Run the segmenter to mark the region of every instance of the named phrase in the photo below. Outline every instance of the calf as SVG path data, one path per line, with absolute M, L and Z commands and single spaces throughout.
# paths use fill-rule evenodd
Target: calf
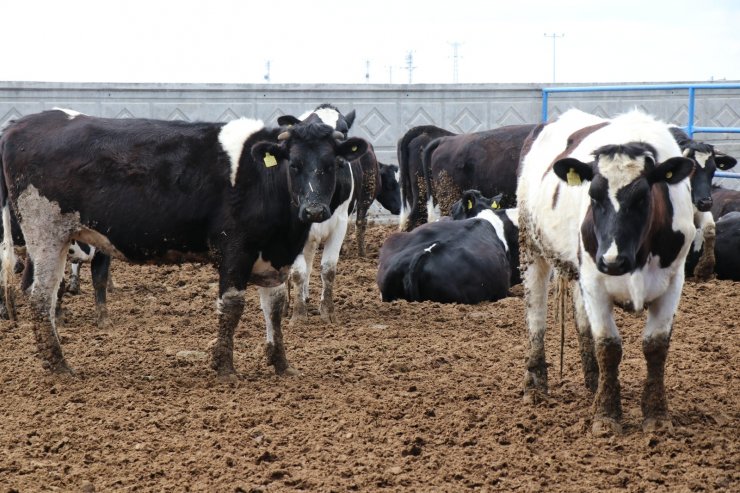
M 401 208 L 399 220 L 399 229 L 403 231 L 410 231 L 427 221 L 426 205 L 427 195 L 423 167 L 422 156 L 425 146 L 438 137 L 456 135 L 452 132 L 432 125 L 424 125 L 411 128 L 398 142 L 397 149 L 399 168 L 399 180 L 401 195 Z
M 524 402 L 536 402 L 547 390 L 547 366 L 544 349 L 548 283 L 552 269 L 571 281 L 586 387 L 595 392 L 593 432 L 598 435 L 620 432 L 621 405 L 618 369 L 622 354 L 622 341 L 612 314 L 614 304 L 639 312 L 648 307 L 647 323 L 643 335 L 643 349 L 648 369 L 642 396 L 643 429 L 648 431 L 670 426 L 664 383 L 664 366 L 669 347 L 673 319 L 684 281 L 683 265 L 695 233 L 689 176 L 694 162 L 684 157 L 666 125 L 639 111 L 635 111 L 607 120 L 570 109 L 557 120 L 540 128 L 529 137 L 522 160 L 518 190 L 521 257 L 529 336 L 529 352 L 524 381 Z
M 487 199 L 471 191 L 463 195 L 462 202 L 468 205 L 456 215 L 460 220 L 435 222 L 422 225 L 410 232 L 395 233 L 386 240 L 380 252 L 377 282 L 384 302 L 402 299 L 410 301 L 430 301 L 473 304 L 483 301 L 494 301 L 507 296 L 511 284 L 512 264 L 512 251 L 516 249 L 516 214 L 498 209 L 496 200 Z
M 3 208 L 3 224 L 9 227 L 10 205 L 18 213 L 21 229 L 35 267 L 30 297 L 36 341 L 45 367 L 54 372 L 70 372 L 57 336 L 54 309 L 68 247 L 72 240 L 85 242 L 108 254 L 131 262 L 174 263 L 195 260 L 213 262 L 219 269 L 218 336 L 212 350 L 212 367 L 221 375 L 233 375 L 233 335 L 244 307 L 244 292 L 249 281 L 258 285 L 267 327 L 267 359 L 279 374 L 292 371 L 285 354 L 280 319 L 288 270 L 305 243 L 311 224 L 329 218 L 329 203 L 335 188 L 338 159 L 356 159 L 367 149 L 364 140 L 348 139 L 314 115 L 287 130 L 266 128 L 261 121 L 245 119 L 217 123 L 95 118 L 74 112 L 54 110 L 24 117 L 8 126 L 0 140 L 3 173 L 0 177 L 0 203 Z M 5 286 L 12 257 L 10 231 L 5 227 L 3 264 Z
M 697 228 L 692 250 L 697 251 L 701 250 L 704 252 L 696 265 L 695 270 L 687 272 L 688 275 L 694 274 L 698 279 L 703 280 L 710 278 L 714 270 L 715 259 L 714 254 L 715 230 L 714 218 L 710 212 L 713 204 L 712 187 L 712 182 L 716 169 L 728 170 L 736 165 L 736 159 L 716 150 L 712 145 L 694 140 L 678 127 L 672 126 L 670 130 L 674 138 L 681 148 L 683 155 L 694 162 L 694 168 L 691 178 L 692 200 L 694 207 L 694 221 Z M 707 248 L 702 248 L 703 243 L 707 243 Z
M 429 220 L 435 220 L 442 215 L 449 215 L 451 204 L 459 198 L 463 190 L 476 189 L 488 197 L 502 193 L 501 206 L 505 208 L 516 207 L 517 170 L 522 146 L 534 125 L 512 125 L 477 133 L 447 136 L 436 139 L 426 146 L 423 155 L 423 169 L 428 196 L 427 205 Z

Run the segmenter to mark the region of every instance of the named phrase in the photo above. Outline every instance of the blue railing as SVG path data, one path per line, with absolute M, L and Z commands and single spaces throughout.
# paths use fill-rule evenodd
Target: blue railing
M 695 102 L 696 90 L 711 89 L 740 89 L 740 83 L 699 83 L 695 84 L 667 84 L 645 85 L 593 86 L 569 87 L 547 87 L 542 89 L 542 122 L 546 122 L 548 117 L 549 93 L 590 92 L 614 92 L 637 91 L 668 90 L 688 90 L 688 122 L 684 129 L 690 138 L 696 133 L 740 133 L 740 127 L 711 127 L 695 126 Z M 717 171 L 714 177 L 723 178 L 740 178 L 740 173 L 733 173 Z

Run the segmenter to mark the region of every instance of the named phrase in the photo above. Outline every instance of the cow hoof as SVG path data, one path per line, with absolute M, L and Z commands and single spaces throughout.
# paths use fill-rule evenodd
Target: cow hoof
M 72 369 L 66 362 L 66 360 L 62 359 L 53 363 L 45 363 L 44 365 L 49 371 L 55 375 L 64 377 L 65 376 L 73 376 L 76 374 Z
M 71 295 L 79 295 L 80 293 L 80 288 L 79 284 L 70 284 L 70 285 L 67 290 L 67 292 Z
M 644 433 L 673 433 L 673 426 L 671 420 L 666 417 L 662 418 L 648 418 L 644 419 L 642 425 L 642 429 Z
M 600 417 L 598 418 L 594 418 L 592 426 L 592 434 L 597 437 L 605 437 L 621 435 L 622 431 L 621 424 L 616 419 L 605 417 Z
M 320 311 L 320 315 L 321 319 L 324 323 L 332 324 L 336 323 L 336 317 L 335 317 L 333 309 L 326 309 L 322 307 Z
M 277 375 L 289 377 L 295 377 L 300 376 L 300 372 L 288 364 L 287 365 L 284 369 L 280 370 L 278 368 L 276 364 L 275 369 L 275 371 Z
M 546 391 L 539 389 L 525 389 L 523 397 L 522 402 L 527 405 L 535 405 L 542 402 L 546 401 L 548 396 Z
M 300 324 L 304 323 L 308 321 L 308 317 L 306 313 L 298 313 L 294 311 L 294 312 L 290 320 L 290 325 Z

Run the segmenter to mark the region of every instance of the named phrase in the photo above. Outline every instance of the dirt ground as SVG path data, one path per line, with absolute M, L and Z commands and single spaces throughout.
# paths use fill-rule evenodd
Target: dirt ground
M 591 397 L 582 384 L 575 328 L 568 322 L 562 380 L 558 375 L 559 335 L 551 324 L 547 348 L 550 370 L 550 400 L 534 407 L 521 404 L 526 341 L 523 302 L 519 296 L 474 306 L 398 302 L 381 304 L 375 278 L 378 249 L 393 227 L 373 226 L 368 230 L 369 258 L 357 258 L 353 241 L 346 244 L 335 287 L 339 324 L 324 325 L 315 313 L 306 325 L 285 328 L 288 357 L 302 375 L 280 378 L 264 363 L 264 323 L 255 289 L 249 289 L 247 308 L 235 338 L 236 381 L 220 381 L 201 357 L 215 335 L 216 272 L 210 267 L 197 265 L 158 267 L 113 264 L 112 273 L 117 289 L 108 297 L 114 328 L 103 331 L 96 329 L 89 268 L 84 267 L 81 296 L 66 296 L 67 321 L 60 331 L 67 360 L 78 373 L 73 379 L 46 374 L 35 356 L 30 326 L 0 322 L 0 491 L 206 491 L 210 492 L 311 491 L 671 491 L 740 491 L 740 397 L 737 384 L 740 371 L 740 283 L 685 284 L 666 369 L 668 397 L 675 430 L 669 435 L 646 435 L 641 431 L 640 394 L 645 372 L 640 336 L 644 318 L 617 313 L 625 345 L 621 371 L 624 435 L 603 440 L 590 436 Z M 312 278 L 313 300 L 317 299 L 317 277 Z M 20 316 L 28 320 L 27 307 L 22 306 Z M 186 360 L 180 351 L 196 351 Z

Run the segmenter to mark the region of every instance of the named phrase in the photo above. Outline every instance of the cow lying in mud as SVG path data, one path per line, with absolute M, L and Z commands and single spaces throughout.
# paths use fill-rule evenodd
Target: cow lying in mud
M 547 364 L 544 351 L 548 281 L 553 268 L 571 281 L 586 386 L 595 393 L 592 429 L 595 435 L 619 433 L 622 413 L 618 370 L 622 354 L 622 341 L 612 313 L 615 304 L 640 312 L 647 306 L 648 314 L 643 337 L 643 350 L 647 363 L 647 377 L 642 394 L 643 430 L 648 431 L 671 427 L 664 384 L 664 367 L 669 347 L 674 315 L 680 298 L 684 280 L 684 262 L 695 233 L 689 176 L 695 163 L 685 157 L 665 124 L 637 110 L 608 120 L 571 109 L 557 120 L 533 131 L 522 159 L 518 189 L 521 254 L 529 336 L 529 351 L 524 382 L 524 402 L 537 402 L 547 391 Z
M 288 269 L 304 246 L 311 224 L 329 218 L 329 205 L 336 183 L 336 169 L 342 159 L 355 160 L 367 149 L 364 140 L 348 139 L 313 115 L 290 129 L 266 128 L 260 120 L 242 119 L 220 123 L 94 118 L 71 111 L 52 110 L 24 117 L 9 125 L 0 140 L 3 173 L 0 189 L 4 225 L 9 226 L 10 204 L 19 215 L 21 229 L 35 267 L 30 297 L 36 341 L 45 368 L 57 373 L 71 373 L 62 351 L 56 329 L 54 306 L 70 241 L 83 241 L 119 259 L 144 263 L 213 262 L 219 270 L 218 335 L 212 350 L 212 367 L 221 375 L 233 374 L 233 334 L 244 308 L 244 294 L 248 282 L 257 283 L 267 326 L 267 359 L 279 374 L 290 370 L 282 338 L 281 315 Z M 12 262 L 10 227 L 5 228 L 3 266 L 6 287 Z
M 518 271 L 517 250 L 516 210 L 499 210 L 500 196 L 489 200 L 476 191 L 467 191 L 455 208 L 455 219 L 424 224 L 410 232 L 399 232 L 390 236 L 381 248 L 377 277 L 377 282 L 384 302 L 402 299 L 410 301 L 430 301 L 474 304 L 483 301 L 495 301 L 508 295 L 514 273 Z

